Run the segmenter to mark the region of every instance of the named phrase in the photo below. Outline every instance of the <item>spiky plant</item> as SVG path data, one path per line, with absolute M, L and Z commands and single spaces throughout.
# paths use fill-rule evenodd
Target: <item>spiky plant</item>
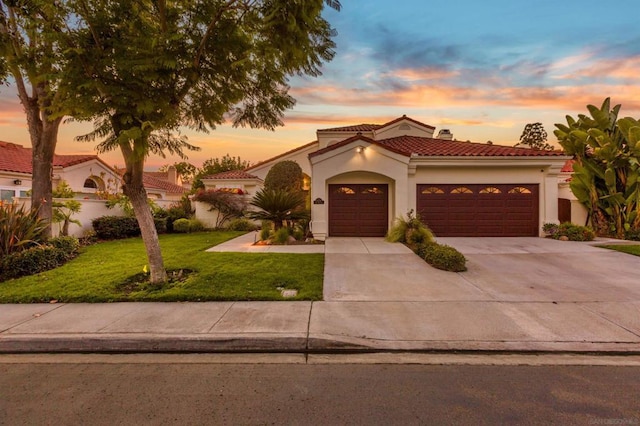
M 302 194 L 297 192 L 290 192 L 282 190 L 274 190 L 262 189 L 255 194 L 250 204 L 256 207 L 260 210 L 248 212 L 248 216 L 253 219 L 258 220 L 267 220 L 273 222 L 276 231 L 283 227 L 286 221 L 295 221 L 301 219 L 305 219 L 309 217 L 309 213 L 303 209 L 304 205 L 304 198 Z
M 45 234 L 47 227 L 47 221 L 38 217 L 37 210 L 26 210 L 23 205 L 19 207 L 14 203 L 0 205 L 0 258 L 8 255 L 28 248 L 42 242 L 45 238 Z

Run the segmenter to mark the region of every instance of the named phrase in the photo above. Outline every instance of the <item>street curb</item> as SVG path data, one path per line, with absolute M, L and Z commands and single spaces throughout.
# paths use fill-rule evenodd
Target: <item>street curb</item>
M 314 354 L 361 354 L 386 352 L 401 353 L 425 353 L 530 354 L 578 354 L 601 355 L 640 355 L 640 344 L 597 342 L 504 342 L 452 341 L 372 341 L 362 342 L 366 339 L 335 339 L 293 336 L 136 336 L 26 336 L 0 337 L 0 354 L 73 353 L 291 353 Z

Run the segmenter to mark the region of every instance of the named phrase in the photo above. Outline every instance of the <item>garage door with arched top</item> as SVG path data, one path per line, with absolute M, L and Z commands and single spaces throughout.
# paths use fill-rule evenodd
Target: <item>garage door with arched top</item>
M 388 226 L 388 184 L 331 184 L 329 188 L 329 236 L 368 237 L 381 237 L 386 234 Z
M 538 184 L 421 184 L 417 188 L 417 211 L 424 223 L 438 236 L 539 236 L 538 212 L 539 195 Z

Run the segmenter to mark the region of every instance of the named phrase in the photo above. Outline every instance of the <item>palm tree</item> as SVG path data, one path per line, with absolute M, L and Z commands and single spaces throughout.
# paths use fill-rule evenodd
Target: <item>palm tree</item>
M 252 211 L 248 213 L 249 217 L 256 220 L 268 220 L 273 222 L 276 231 L 284 226 L 285 221 L 293 221 L 301 219 L 308 219 L 309 213 L 303 210 L 304 202 L 304 198 L 301 193 L 284 191 L 285 190 L 274 190 L 262 189 L 255 194 L 249 205 L 257 207 L 259 211 Z

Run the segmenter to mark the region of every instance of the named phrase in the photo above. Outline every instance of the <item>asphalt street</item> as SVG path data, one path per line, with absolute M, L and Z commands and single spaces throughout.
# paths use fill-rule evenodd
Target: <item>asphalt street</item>
M 33 424 L 76 425 L 212 424 L 221 425 L 303 424 L 307 425 L 378 424 L 521 424 L 526 425 L 549 424 L 575 425 L 598 424 L 640 425 L 640 367 L 611 365 L 601 366 L 579 365 L 492 365 L 346 364 L 308 363 L 302 358 L 270 355 L 258 363 L 212 362 L 206 358 L 184 356 L 180 359 L 155 355 L 135 357 L 115 355 L 87 360 L 65 356 L 42 355 L 36 358 L 0 357 L 0 424 L 14 425 Z

